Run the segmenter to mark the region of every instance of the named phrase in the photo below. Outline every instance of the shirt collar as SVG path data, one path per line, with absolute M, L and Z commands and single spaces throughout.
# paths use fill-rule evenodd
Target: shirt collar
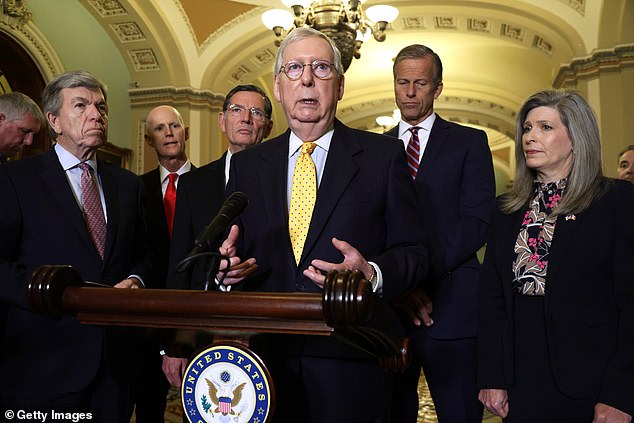
M 160 180 L 163 181 L 167 178 L 170 173 L 176 173 L 180 176 L 185 173 L 189 172 L 191 169 L 191 163 L 188 159 L 176 172 L 171 172 L 161 165 L 159 165 Z
M 55 143 L 54 149 L 62 166 L 65 171 L 78 166 L 81 161 L 75 156 L 59 144 L 59 143 Z M 97 172 L 97 167 L 96 152 L 93 156 L 93 158 L 86 161 L 92 168 L 95 173 Z
M 334 134 L 334 128 L 326 133 L 316 140 L 314 142 L 316 145 L 327 152 L 329 151 L 329 147 L 331 143 L 333 134 Z M 301 147 L 304 142 L 291 131 L 289 141 L 289 152 L 288 156 L 289 158 L 295 154 Z
M 402 139 L 404 138 L 411 127 L 416 126 L 428 132 L 429 133 L 435 121 L 436 117 L 436 113 L 432 112 L 429 116 L 422 121 L 415 125 L 412 125 L 401 120 L 399 123 L 399 131 L 398 129 L 399 138 Z

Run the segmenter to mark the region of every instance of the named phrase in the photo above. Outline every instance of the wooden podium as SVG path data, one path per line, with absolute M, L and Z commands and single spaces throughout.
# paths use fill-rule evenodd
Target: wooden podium
M 269 420 L 274 410 L 274 387 L 265 365 L 256 354 L 248 349 L 250 337 L 257 334 L 298 334 L 336 337 L 375 357 L 387 371 L 402 371 L 408 363 L 408 340 L 398 319 L 391 309 L 374 293 L 360 272 L 332 272 L 328 274 L 322 293 L 215 292 L 203 291 L 141 289 L 119 289 L 83 281 L 77 271 L 70 266 L 42 266 L 33 273 L 28 288 L 28 303 L 34 312 L 51 316 L 73 315 L 83 324 L 173 329 L 178 329 L 178 338 L 189 340 L 205 338 L 210 347 L 193 358 L 183 380 L 183 404 L 185 408 L 198 406 L 197 400 L 201 399 L 202 414 L 214 416 L 235 412 L 243 399 L 244 386 L 234 381 L 243 371 L 247 379 L 262 379 L 251 388 L 256 399 L 248 405 L 255 416 L 261 407 L 269 407 L 257 417 L 245 421 L 263 422 Z M 221 358 L 236 361 L 212 371 L 204 367 L 219 365 Z M 201 387 L 192 383 L 205 369 L 207 373 Z M 196 415 L 194 419 L 188 414 L 191 421 L 217 421 Z M 235 364 L 243 368 L 233 370 L 226 367 Z M 185 400 L 187 393 L 193 396 Z M 260 396 L 266 401 L 258 402 Z

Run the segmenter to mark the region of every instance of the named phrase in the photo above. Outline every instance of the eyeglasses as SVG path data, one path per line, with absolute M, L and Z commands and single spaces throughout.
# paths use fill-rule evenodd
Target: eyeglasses
M 254 120 L 259 121 L 263 121 L 266 117 L 266 113 L 262 110 L 254 107 L 248 108 L 242 105 L 236 104 L 228 104 L 227 110 L 231 116 L 237 118 L 242 116 L 245 111 L 249 111 L 253 119 Z
M 283 72 L 289 80 L 294 81 L 299 79 L 303 74 L 305 66 L 310 66 L 314 76 L 320 79 L 326 79 L 331 76 L 334 64 L 328 62 L 323 60 L 316 60 L 311 63 L 304 64 L 294 61 L 289 62 L 282 66 L 280 72 Z

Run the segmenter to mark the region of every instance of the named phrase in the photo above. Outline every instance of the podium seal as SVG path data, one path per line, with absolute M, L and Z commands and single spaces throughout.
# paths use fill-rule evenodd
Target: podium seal
M 200 353 L 190 362 L 185 373 L 181 389 L 182 404 L 190 423 L 264 423 L 272 413 L 272 382 L 267 370 L 257 355 L 246 348 L 235 345 L 216 345 L 206 349 Z

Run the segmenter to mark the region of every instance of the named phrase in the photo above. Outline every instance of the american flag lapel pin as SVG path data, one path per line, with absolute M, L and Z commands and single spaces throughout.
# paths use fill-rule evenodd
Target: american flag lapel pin
M 575 221 L 576 219 L 576 215 L 572 214 L 568 215 L 565 216 L 565 221 L 571 220 Z

